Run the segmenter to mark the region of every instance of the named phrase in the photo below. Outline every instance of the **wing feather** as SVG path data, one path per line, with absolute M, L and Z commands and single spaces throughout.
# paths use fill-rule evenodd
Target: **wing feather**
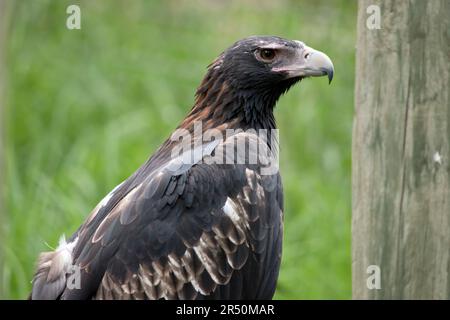
M 72 255 L 73 263 L 82 268 L 82 289 L 64 288 L 61 299 L 85 298 L 108 299 L 240 299 L 270 298 L 274 293 L 280 260 L 281 244 L 282 196 L 279 173 L 262 177 L 259 166 L 239 164 L 215 164 L 197 163 L 187 166 L 176 159 L 153 166 L 147 164 L 117 188 L 78 231 L 79 239 Z M 202 158 L 212 157 L 212 144 L 208 144 Z M 242 132 L 236 139 L 256 139 Z M 214 147 L 222 145 L 225 149 L 229 139 L 220 144 L 214 143 Z

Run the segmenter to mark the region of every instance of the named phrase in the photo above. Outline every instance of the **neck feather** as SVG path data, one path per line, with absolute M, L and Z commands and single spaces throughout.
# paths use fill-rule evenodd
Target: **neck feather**
M 264 90 L 241 89 L 234 87 L 222 72 L 220 68 L 216 68 L 212 64 L 196 93 L 195 103 L 189 114 L 182 123 L 180 127 L 190 130 L 193 125 L 194 121 L 201 121 L 204 130 L 213 128 L 222 129 L 240 129 L 244 130 L 251 129 L 275 129 L 276 125 L 273 110 L 279 97 L 286 89 L 282 90 L 275 88 Z

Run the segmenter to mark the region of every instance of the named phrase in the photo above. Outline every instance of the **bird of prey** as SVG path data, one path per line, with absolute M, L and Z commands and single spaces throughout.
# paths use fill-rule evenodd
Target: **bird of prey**
M 41 253 L 32 286 L 31 299 L 271 299 L 275 291 L 281 260 L 283 228 L 283 193 L 281 180 L 278 170 L 265 170 L 276 158 L 276 140 L 270 133 L 276 129 L 273 111 L 279 97 L 303 78 L 326 75 L 331 83 L 334 68 L 329 56 L 297 40 L 288 40 L 274 36 L 252 36 L 236 42 L 216 58 L 209 66 L 205 76 L 197 90 L 193 107 L 175 131 L 191 138 L 187 141 L 172 135 L 137 171 L 113 190 L 98 204 L 85 221 L 69 239 L 61 239 L 59 245 L 54 251 Z M 262 138 L 258 132 L 269 132 L 269 137 Z

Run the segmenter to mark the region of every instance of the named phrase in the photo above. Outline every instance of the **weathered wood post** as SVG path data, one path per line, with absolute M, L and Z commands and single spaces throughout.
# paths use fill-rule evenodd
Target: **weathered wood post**
M 352 245 L 353 299 L 450 299 L 450 70 L 450 0 L 421 1 L 363 0 L 359 2 L 358 22 L 355 105 L 355 118 L 353 134 L 353 200 Z M 379 6 L 381 18 L 380 29 L 372 28 L 371 21 L 367 21 L 376 11 L 371 5 Z M 373 278 L 368 279 L 379 266 L 381 289 L 377 289 Z

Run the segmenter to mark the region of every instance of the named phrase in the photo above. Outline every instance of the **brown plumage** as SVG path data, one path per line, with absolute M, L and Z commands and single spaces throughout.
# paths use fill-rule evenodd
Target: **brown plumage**
M 41 254 L 33 282 L 32 299 L 270 299 L 274 293 L 280 265 L 283 223 L 283 195 L 280 175 L 277 171 L 266 174 L 263 170 L 275 160 L 276 140 L 262 139 L 254 130 L 263 129 L 268 130 L 275 129 L 273 109 L 279 97 L 303 77 L 328 75 L 331 81 L 333 66 L 327 56 L 306 46 L 302 42 L 264 36 L 247 38 L 237 42 L 218 57 L 210 66 L 197 91 L 194 106 L 178 128 L 189 133 L 192 138 L 188 144 L 194 148 L 194 156 L 189 164 L 180 160 L 183 154 L 174 157 L 173 152 L 183 142 L 170 138 L 131 176 L 105 197 L 67 242 L 61 241 L 56 251 Z M 205 141 L 203 136 L 212 129 L 222 134 L 222 138 Z M 69 285 L 68 280 L 76 270 L 80 287 Z M 249 146 L 244 155 L 239 154 L 238 145 Z M 202 123 L 201 133 L 195 130 L 195 123 Z M 224 134 L 230 129 L 241 129 L 228 136 Z M 230 163 L 222 163 L 216 159 L 235 160 Z

